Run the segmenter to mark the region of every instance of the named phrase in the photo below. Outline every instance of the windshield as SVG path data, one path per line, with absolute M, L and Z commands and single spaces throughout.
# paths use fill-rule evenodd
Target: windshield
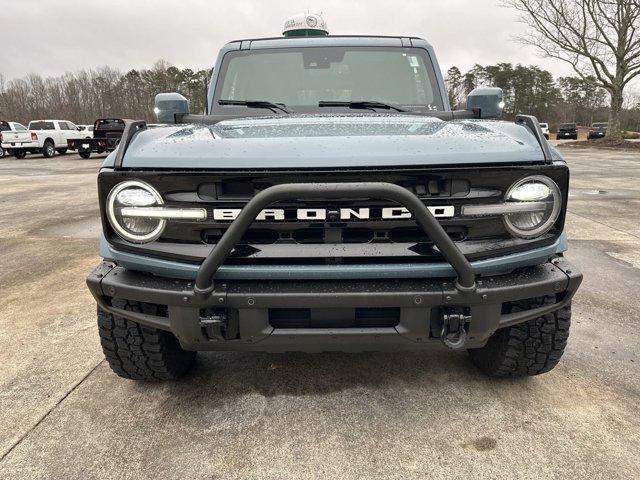
M 246 107 L 218 105 L 219 100 L 256 100 L 283 104 L 295 112 L 325 112 L 331 109 L 317 107 L 320 101 L 376 101 L 418 110 L 443 110 L 443 105 L 432 63 L 426 50 L 419 48 L 377 47 L 306 47 L 300 48 L 263 49 L 228 52 L 224 57 L 213 101 L 212 113 L 225 114 L 245 113 L 249 110 L 255 110 L 258 115 L 265 115 L 265 109 L 250 109 Z M 330 107 L 344 111 L 347 107 Z
M 608 125 L 608 123 L 593 123 L 592 127 L 593 126 L 595 128 L 606 128 Z
M 574 123 L 565 123 L 559 125 L 559 128 L 564 129 L 569 129 L 576 128 L 576 124 Z
M 55 129 L 54 122 L 39 121 L 29 122 L 29 130 L 53 130 Z

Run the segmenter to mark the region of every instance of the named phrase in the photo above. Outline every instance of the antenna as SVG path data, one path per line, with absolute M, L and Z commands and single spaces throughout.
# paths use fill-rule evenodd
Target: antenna
M 283 29 L 283 36 L 288 37 L 294 37 L 325 36 L 329 34 L 326 23 L 321 14 L 307 13 L 294 15 L 285 21 Z

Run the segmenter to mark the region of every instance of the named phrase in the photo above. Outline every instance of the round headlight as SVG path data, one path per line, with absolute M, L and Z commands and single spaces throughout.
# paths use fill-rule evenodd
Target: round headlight
M 131 207 L 155 207 L 163 205 L 162 197 L 152 186 L 140 181 L 125 181 L 115 186 L 108 195 L 107 202 L 107 213 L 109 221 L 114 230 L 125 240 L 136 243 L 145 243 L 155 240 L 161 235 L 166 223 L 165 219 L 149 218 L 137 216 L 126 216 L 128 208 L 131 212 Z
M 529 176 L 515 183 L 508 191 L 505 197 L 507 203 L 517 202 L 522 207 L 521 211 L 505 214 L 504 221 L 506 228 L 515 236 L 523 238 L 533 238 L 541 235 L 550 230 L 560 215 L 562 198 L 558 187 L 552 179 L 544 176 Z

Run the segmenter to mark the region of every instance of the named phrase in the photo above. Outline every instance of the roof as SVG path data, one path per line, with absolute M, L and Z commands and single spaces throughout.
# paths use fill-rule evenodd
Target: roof
M 334 45 L 335 46 L 367 46 L 418 47 L 431 47 L 425 40 L 418 37 L 408 36 L 352 35 L 329 35 L 327 36 L 295 37 L 273 37 L 249 39 L 235 40 L 226 44 L 224 50 L 237 49 L 268 48 L 281 48 L 307 46 Z

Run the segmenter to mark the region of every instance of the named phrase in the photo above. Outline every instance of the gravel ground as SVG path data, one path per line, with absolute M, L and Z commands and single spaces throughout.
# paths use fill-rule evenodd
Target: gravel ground
M 472 367 L 466 355 L 438 347 L 422 353 L 308 354 L 212 353 L 201 354 L 196 368 L 184 381 L 154 385 L 126 381 L 115 376 L 104 362 L 98 340 L 94 305 L 83 280 L 97 261 L 98 212 L 95 185 L 100 160 L 81 160 L 76 157 L 0 159 L 0 478 L 212 478 L 216 479 L 287 478 L 566 478 L 639 479 L 640 421 L 636 410 L 640 396 L 640 320 L 638 294 L 640 287 L 640 155 L 627 152 L 566 149 L 572 172 L 572 186 L 567 225 L 571 248 L 567 257 L 581 267 L 586 278 L 574 301 L 572 330 L 567 352 L 556 370 L 535 378 L 515 380 L 486 379 Z

